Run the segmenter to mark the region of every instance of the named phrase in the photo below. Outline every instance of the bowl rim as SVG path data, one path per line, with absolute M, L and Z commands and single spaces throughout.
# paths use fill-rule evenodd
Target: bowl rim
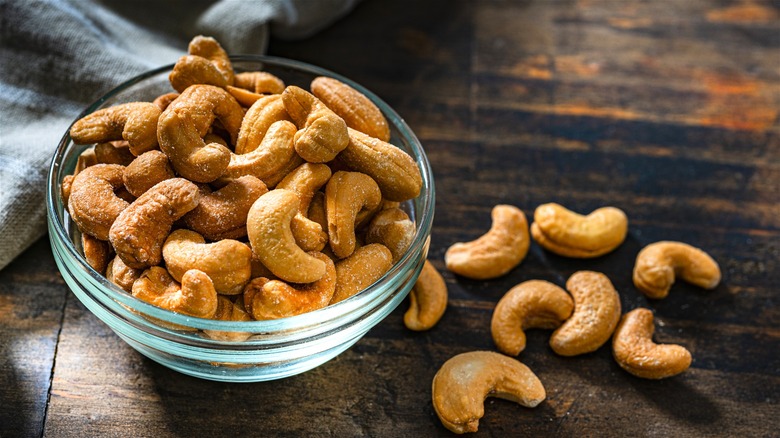
M 355 313 L 377 301 L 384 302 L 383 296 L 393 293 L 392 283 L 400 279 L 403 273 L 412 268 L 417 253 L 426 259 L 434 213 L 435 197 L 433 173 L 427 156 L 418 138 L 402 117 L 391 107 L 374 93 L 355 81 L 327 69 L 300 61 L 285 58 L 263 55 L 235 55 L 229 57 L 232 63 L 256 63 L 267 64 L 315 75 L 332 77 L 356 89 L 368 97 L 382 112 L 412 150 L 411 156 L 420 170 L 423 182 L 421 194 L 411 202 L 421 202 L 420 217 L 415 219 L 417 227 L 414 239 L 405 253 L 381 278 L 359 293 L 338 303 L 300 315 L 272 320 L 250 321 L 226 321 L 194 317 L 160 308 L 136 298 L 113 283 L 89 266 L 82 254 L 77 250 L 57 211 L 57 203 L 63 204 L 63 220 L 68 209 L 61 199 L 60 182 L 56 178 L 60 174 L 66 150 L 72 146 L 69 131 L 73 123 L 96 110 L 108 100 L 135 85 L 173 69 L 173 63 L 147 71 L 126 80 L 99 97 L 75 118 L 66 130 L 52 156 L 47 176 L 46 207 L 50 233 L 55 233 L 49 238 L 63 242 L 66 253 L 63 257 L 76 261 L 75 267 L 93 283 L 102 294 L 96 298 L 109 300 L 131 308 L 125 316 L 146 327 L 151 324 L 161 333 L 179 337 L 181 332 L 152 323 L 133 311 L 174 324 L 207 330 L 248 332 L 264 334 L 302 329 L 327 323 Z M 235 345 L 236 341 L 221 341 L 199 336 L 199 341 Z

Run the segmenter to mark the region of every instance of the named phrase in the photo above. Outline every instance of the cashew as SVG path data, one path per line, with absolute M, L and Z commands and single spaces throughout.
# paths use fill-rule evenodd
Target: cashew
M 293 123 L 286 121 L 279 121 L 272 124 L 265 135 L 259 147 L 245 154 L 231 154 L 229 163 L 221 179 L 226 180 L 234 179 L 246 175 L 252 175 L 264 181 L 270 176 L 275 174 L 286 166 L 295 154 L 293 143 L 294 136 L 297 131 Z
M 128 207 L 129 203 L 115 195 L 114 191 L 123 186 L 122 177 L 125 168 L 121 165 L 105 164 L 96 164 L 85 169 L 76 175 L 73 181 L 68 199 L 68 210 L 73 220 L 81 231 L 101 240 L 108 240 L 110 228 L 122 211 Z
M 352 296 L 365 289 L 378 280 L 392 267 L 392 255 L 386 247 L 380 244 L 370 244 L 357 249 L 348 257 L 336 263 L 336 272 L 337 276 L 336 289 L 330 304 L 335 304 Z
M 637 308 L 625 314 L 621 320 L 613 336 L 613 356 L 621 368 L 638 377 L 649 379 L 660 379 L 670 377 L 681 373 L 688 369 L 692 360 L 690 352 L 685 348 L 679 345 L 669 344 L 656 344 L 651 340 L 654 332 L 653 315 L 649 309 Z
M 420 193 L 422 185 L 422 179 L 420 171 L 412 157 L 394 145 L 369 136 L 359 131 L 349 128 L 349 145 L 339 154 L 339 158 L 345 165 L 354 170 L 371 176 L 378 184 L 384 198 L 388 200 L 401 202 L 417 197 Z
M 209 277 L 204 273 L 197 270 L 190 270 L 185 273 L 180 284 L 175 281 L 163 267 L 154 266 L 144 271 L 139 279 L 135 281 L 132 287 L 132 295 L 137 298 L 159 307 L 175 312 L 202 318 L 211 318 L 215 315 L 217 308 L 217 294 Z
M 297 195 L 292 191 L 281 189 L 275 189 L 259 197 L 249 210 L 247 221 L 247 231 L 252 250 L 259 261 L 278 277 L 283 280 L 294 283 L 310 283 L 320 279 L 326 274 L 326 263 L 306 253 L 296 244 L 290 229 L 290 222 L 299 210 L 299 201 Z
M 310 87 L 313 94 L 346 122 L 347 126 L 386 142 L 390 140 L 390 132 L 388 124 L 384 116 L 374 103 L 364 95 L 350 86 L 332 78 L 320 76 L 313 80 Z
M 197 206 L 199 199 L 199 194 L 197 186 L 191 182 L 181 178 L 173 178 L 161 182 L 152 187 L 137 199 L 119 215 L 111 227 L 109 234 L 109 239 L 117 254 L 127 266 L 134 268 L 141 268 L 158 265 L 162 259 L 162 246 L 174 222 L 179 219 L 186 213 Z
M 528 367 L 516 360 L 491 351 L 474 351 L 456 355 L 445 362 L 433 378 L 432 389 L 432 399 L 434 410 L 444 426 L 451 431 L 459 434 L 478 431 L 479 418 L 484 416 L 484 400 L 490 396 L 512 401 L 526 407 L 535 407 L 546 398 L 546 392 L 541 382 Z
M 205 185 L 200 187 L 200 201 L 197 207 L 183 216 L 184 223 L 191 229 L 214 241 L 226 238 L 238 239 L 247 235 L 246 225 L 248 212 L 252 205 L 260 196 L 268 191 L 264 183 L 254 176 L 246 175 L 231 181 L 225 186 L 218 190 L 213 192 Z
M 164 180 L 174 178 L 175 175 L 166 155 L 158 150 L 152 150 L 141 154 L 126 167 L 123 176 L 124 185 L 130 193 L 137 197 L 140 196 L 153 186 Z
M 325 207 L 325 194 L 322 192 L 316 192 L 313 196 L 307 213 L 307 217 L 311 220 L 319 224 L 323 229 L 327 229 L 327 215 Z
M 456 243 L 449 247 L 445 254 L 445 261 L 447 269 L 457 274 L 473 279 L 492 279 L 505 274 L 522 262 L 527 254 L 530 244 L 530 239 L 528 233 L 528 226 L 524 213 L 516 207 L 509 205 L 497 205 L 492 210 L 492 226 L 488 232 L 474 241 L 463 243 Z
M 235 143 L 243 116 L 243 110 L 233 97 L 221 88 L 208 85 L 193 85 L 182 92 L 180 96 L 169 105 L 159 118 L 157 130 L 161 150 L 167 155 L 177 173 L 183 177 L 196 182 L 211 182 L 223 174 L 230 161 L 231 153 L 229 149 L 217 143 L 206 144 L 203 139 L 216 116 L 229 134 L 233 143 Z
M 153 101 L 154 104 L 157 105 L 161 112 L 165 110 L 175 99 L 179 97 L 179 93 L 173 92 L 169 92 L 156 97 Z
M 549 282 L 541 280 L 530 280 L 519 284 L 510 289 L 499 301 L 494 310 L 491 323 L 491 333 L 498 350 L 507 355 L 516 356 L 525 349 L 526 341 L 524 330 L 532 328 L 555 329 L 571 316 L 574 306 L 572 299 L 563 289 Z
M 98 164 L 97 157 L 95 153 L 94 147 L 90 147 L 81 152 L 77 160 L 73 175 L 76 175 L 88 167 Z
M 82 247 L 85 259 L 90 266 L 96 271 L 101 274 L 105 273 L 108 262 L 111 254 L 110 246 L 106 241 L 100 240 L 85 233 L 82 233 L 81 237 Z
M 549 342 L 553 350 L 558 354 L 564 356 L 573 356 L 588 353 L 596 350 L 608 341 L 620 319 L 621 311 L 621 305 L 619 295 L 610 281 L 604 274 L 590 271 L 579 271 L 571 275 L 567 281 L 566 288 L 572 296 L 574 301 L 574 310 L 570 318 L 565 321 L 552 335 Z
M 193 38 L 188 45 L 188 54 L 198 56 L 207 59 L 219 70 L 224 77 L 228 85 L 234 85 L 234 73 L 231 62 L 227 53 L 214 38 L 199 35 Z
M 212 318 L 216 320 L 227 321 L 234 321 L 245 322 L 253 320 L 250 316 L 244 309 L 242 305 L 238 303 L 234 303 L 224 296 L 218 296 L 217 310 Z M 238 332 L 211 330 L 203 330 L 203 334 L 212 339 L 216 340 L 234 342 L 242 342 L 249 338 L 252 334 L 248 332 Z
M 274 188 L 285 176 L 305 162 L 296 152 L 290 160 L 280 170 L 275 173 L 265 177 L 264 181 L 269 188 Z
M 334 264 L 328 257 L 321 253 L 310 251 L 309 255 L 325 263 L 326 273 L 322 278 L 314 282 L 302 285 L 289 284 L 279 280 L 270 280 L 263 278 L 254 280 L 246 287 L 244 297 L 246 305 L 250 306 L 252 315 L 256 320 L 264 320 L 275 319 L 293 316 L 305 313 L 325 307 L 330 303 L 335 291 L 337 274 Z M 247 298 L 251 298 L 248 303 Z
M 398 208 L 392 208 L 379 211 L 373 218 L 368 226 L 365 239 L 366 243 L 380 243 L 386 246 L 392 252 L 394 262 L 397 262 L 404 254 L 409 247 L 415 235 L 415 225 L 404 211 Z
M 427 259 L 419 276 L 409 294 L 410 300 L 410 307 L 404 315 L 404 324 L 408 329 L 416 331 L 423 331 L 432 328 L 442 317 L 446 309 L 448 297 L 448 292 L 446 284 L 442 276 Z
M 573 212 L 558 204 L 550 203 L 537 207 L 534 214 L 534 222 L 531 227 L 532 236 L 542 247 L 556 254 L 567 257 L 580 258 L 593 258 L 609 253 L 618 247 L 625 239 L 628 228 L 628 219 L 623 211 L 614 207 L 605 207 L 597 209 L 586 216 Z
M 106 278 L 110 281 L 126 291 L 131 292 L 133 283 L 141 276 L 143 270 L 139 269 L 131 268 L 124 264 L 121 258 L 116 255 L 108 264 L 106 268 Z
M 236 240 L 226 239 L 207 244 L 202 236 L 194 231 L 180 229 L 172 232 L 168 237 L 163 245 L 163 256 L 167 268 L 171 276 L 180 282 L 184 273 L 192 269 L 196 269 L 205 273 L 211 278 L 217 293 L 228 295 L 241 294 L 245 285 L 250 281 L 252 252 L 248 246 Z
M 130 151 L 136 156 L 154 148 L 158 145 L 157 132 L 158 119 L 161 113 L 158 106 L 149 102 L 131 102 L 102 109 L 94 112 L 75 122 L 70 129 L 70 135 L 75 144 L 83 144 L 105 142 L 115 140 L 127 140 L 130 146 Z
M 362 173 L 340 171 L 335 173 L 327 183 L 325 191 L 325 199 L 329 240 L 330 246 L 336 256 L 342 258 L 349 256 L 355 249 L 355 230 L 359 213 L 373 213 L 379 208 L 381 201 L 381 193 L 375 181 L 370 177 Z
M 648 245 L 640 251 L 637 257 L 633 272 L 633 281 L 635 286 L 649 298 L 661 299 L 666 297 L 677 276 L 687 282 L 706 289 L 713 289 L 719 284 L 721 277 L 721 271 L 716 261 L 705 252 L 685 243 L 669 241 L 662 241 Z
M 129 164 L 135 159 L 135 155 L 130 152 L 128 143 L 124 141 L 117 141 L 113 142 L 109 142 L 99 143 L 95 145 L 94 150 L 95 156 L 98 163 L 109 164 L 117 164 L 125 166 Z
M 300 130 L 295 136 L 295 149 L 304 160 L 315 163 L 321 163 L 330 161 L 340 152 L 346 148 L 349 141 L 346 122 L 338 116 L 318 99 L 306 91 L 296 86 L 288 86 L 282 94 L 282 99 L 288 113 Z
M 257 149 L 271 125 L 276 122 L 284 120 L 292 122 L 285 108 L 281 95 L 270 95 L 261 97 L 250 106 L 245 115 L 242 122 L 236 144 L 235 149 L 235 154 L 245 154 Z
M 179 58 L 169 76 L 169 81 L 171 85 L 177 92 L 181 93 L 190 86 L 198 84 L 211 85 L 222 88 L 225 88 L 228 84 L 226 79 L 213 63 L 203 57 L 191 55 L 186 55 Z
M 235 75 L 234 86 L 242 88 L 260 94 L 281 94 L 285 89 L 285 83 L 278 77 L 270 73 L 262 71 L 255 71 L 251 72 L 243 72 Z
M 300 202 L 300 211 L 296 214 L 291 223 L 291 229 L 297 243 L 304 251 L 321 251 L 327 243 L 329 237 L 320 223 L 312 221 L 306 217 L 311 200 L 315 192 L 323 186 L 331 177 L 330 168 L 324 164 L 304 163 L 291 172 L 278 183 L 276 188 L 291 190 L 298 195 Z
M 75 176 L 73 175 L 65 175 L 61 183 L 60 190 L 60 197 L 61 195 L 63 205 L 67 206 L 69 202 L 69 198 L 71 193 L 72 186 L 73 180 L 74 182 Z

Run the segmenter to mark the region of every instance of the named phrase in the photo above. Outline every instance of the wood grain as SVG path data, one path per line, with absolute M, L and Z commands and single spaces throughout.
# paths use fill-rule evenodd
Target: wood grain
M 417 133 L 433 166 L 438 200 L 429 257 L 442 272 L 451 293 L 448 308 L 439 324 L 428 332 L 412 333 L 402 326 L 406 302 L 347 352 L 312 371 L 280 381 L 252 384 L 225 384 L 189 378 L 154 363 L 132 350 L 72 297 L 59 278 L 46 241 L 39 242 L 0 275 L 0 436 L 448 436 L 431 407 L 430 382 L 438 367 L 454 354 L 474 350 L 494 350 L 489 330 L 493 307 L 505 292 L 522 280 L 543 279 L 562 285 L 573 272 L 586 269 L 604 272 L 619 291 L 624 312 L 640 306 L 654 310 L 657 320 L 656 340 L 688 347 L 695 361 L 686 373 L 664 381 L 639 380 L 618 368 L 608 345 L 585 357 L 557 357 L 547 345 L 550 330 L 530 330 L 521 360 L 537 373 L 547 390 L 547 400 L 533 410 L 490 397 L 477 436 L 777 436 L 780 381 L 780 309 L 776 292 L 780 267 L 780 5 L 775 1 L 700 0 L 659 2 L 599 0 L 521 1 L 412 1 L 366 0 L 333 26 L 307 41 L 271 41 L 270 54 L 317 64 L 358 81 L 390 103 Z M 629 216 L 629 237 L 615 252 L 593 260 L 565 259 L 534 245 L 520 267 L 493 281 L 470 281 L 445 271 L 442 256 L 451 243 L 477 238 L 490 227 L 490 209 L 499 202 L 516 205 L 532 218 L 535 207 L 553 201 L 585 214 L 606 204 L 622 208 Z M 724 281 L 712 292 L 677 283 L 666 300 L 648 300 L 634 288 L 630 275 L 637 252 L 645 245 L 660 240 L 680 240 L 707 250 L 721 265 Z

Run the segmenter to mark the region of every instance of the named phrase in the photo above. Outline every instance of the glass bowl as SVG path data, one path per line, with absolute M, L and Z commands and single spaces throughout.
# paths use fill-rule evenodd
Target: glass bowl
M 207 320 L 167 311 L 137 299 L 109 281 L 89 266 L 81 253 L 80 234 L 67 212 L 60 193 L 62 178 L 73 172 L 78 156 L 87 146 L 73 144 L 67 131 L 63 136 L 53 157 L 48 176 L 47 195 L 48 230 L 55 261 L 66 283 L 81 302 L 122 339 L 138 352 L 167 367 L 189 375 L 217 381 L 248 382 L 278 379 L 304 372 L 333 358 L 351 346 L 399 305 L 413 286 L 427 256 L 434 210 L 434 185 L 430 166 L 419 140 L 399 115 L 373 93 L 345 77 L 315 66 L 281 58 L 258 56 L 231 56 L 235 71 L 265 70 L 281 78 L 289 85 L 297 85 L 307 89 L 315 76 L 329 76 L 348 84 L 370 98 L 384 114 L 391 129 L 391 142 L 411 155 L 420 169 L 423 183 L 420 196 L 401 205 L 416 225 L 416 234 L 407 252 L 382 278 L 355 296 L 331 306 L 301 315 L 275 320 L 243 322 Z M 168 65 L 140 75 L 111 90 L 84 111 L 79 118 L 105 107 L 129 101 L 152 101 L 156 96 L 172 91 L 167 78 L 174 65 Z M 248 339 L 236 342 L 211 339 L 202 330 L 251 333 Z

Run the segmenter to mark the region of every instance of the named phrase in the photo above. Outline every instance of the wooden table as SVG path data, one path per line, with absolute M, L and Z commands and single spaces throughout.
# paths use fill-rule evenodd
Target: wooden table
M 401 324 L 405 303 L 347 352 L 313 371 L 280 381 L 252 384 L 222 384 L 180 375 L 136 353 L 86 310 L 64 284 L 54 264 L 47 239 L 38 242 L 0 273 L 0 436 L 424 436 L 447 435 L 431 406 L 430 382 L 438 367 L 455 353 L 494 349 L 489 328 L 493 306 L 511 286 L 529 279 L 545 279 L 561 285 L 575 271 L 586 269 L 606 273 L 620 292 L 624 311 L 643 306 L 654 310 L 658 321 L 656 340 L 685 345 L 695 357 L 691 369 L 679 376 L 661 381 L 640 380 L 619 369 L 608 346 L 581 357 L 559 358 L 548 347 L 549 330 L 530 330 L 527 349 L 519 356 L 543 381 L 548 399 L 533 410 L 490 397 L 478 436 L 778 436 L 780 432 L 780 313 L 777 296 L 780 258 L 780 3 L 765 1 L 700 0 L 624 1 L 411 1 L 367 0 L 334 26 L 308 41 L 271 43 L 269 53 L 317 64 L 357 80 L 382 97 L 406 119 L 424 144 L 435 173 L 437 202 L 430 257 L 448 282 L 450 302 L 442 321 L 429 332 L 412 333 Z M 622 208 L 630 218 L 629 238 L 615 252 L 595 260 L 558 258 L 534 243 L 525 261 L 506 276 L 492 281 L 468 281 L 444 270 L 443 253 L 452 242 L 474 239 L 490 227 L 490 208 L 499 203 L 515 204 L 531 218 L 536 205 L 555 201 L 583 214 L 606 204 Z M 630 279 L 635 256 L 644 245 L 660 240 L 680 240 L 705 249 L 721 264 L 724 281 L 712 292 L 677 283 L 667 299 L 650 302 L 635 289 Z

